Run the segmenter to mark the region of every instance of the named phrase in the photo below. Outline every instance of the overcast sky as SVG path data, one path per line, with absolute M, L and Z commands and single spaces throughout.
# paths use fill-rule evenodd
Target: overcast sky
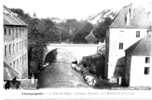
M 24 10 L 25 12 L 31 14 L 29 15 L 33 15 L 33 13 L 36 13 L 37 17 L 42 18 L 53 17 L 57 17 L 62 19 L 73 18 L 80 19 L 85 18 L 89 16 L 100 12 L 104 9 L 111 8 L 115 9 L 119 9 L 123 6 L 127 4 L 132 1 L 135 2 L 136 0 L 3 0 L 3 4 L 10 8 L 20 8 Z M 145 0 L 137 0 L 138 2 L 147 1 Z M 150 1 L 150 0 L 146 0 L 148 1 Z

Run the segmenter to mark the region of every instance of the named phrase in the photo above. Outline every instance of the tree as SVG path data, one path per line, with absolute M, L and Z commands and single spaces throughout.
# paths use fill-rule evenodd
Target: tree
M 107 30 L 111 24 L 112 23 L 112 19 L 108 17 L 107 18 L 106 17 L 104 21 L 99 23 L 95 29 L 94 32 L 95 36 L 97 37 L 99 41 L 103 41 L 105 39 Z
M 18 15 L 21 19 L 25 21 L 26 24 L 29 24 L 31 20 L 32 19 L 30 15 L 26 13 L 21 9 L 17 8 L 18 9 L 12 8 L 10 8 L 10 10 Z
M 41 35 L 41 37 L 43 40 L 44 41 L 47 43 L 52 42 L 59 42 L 59 38 L 60 34 L 59 34 L 58 30 L 55 25 L 51 20 L 47 18 L 48 19 L 41 19 L 38 25 L 37 25 L 39 32 Z
M 86 42 L 85 38 L 90 32 L 93 28 L 93 25 L 91 23 L 87 22 L 86 22 L 85 26 L 80 30 L 76 33 L 73 39 L 73 42 L 76 43 L 87 43 L 87 40 Z
M 37 75 L 37 73 L 43 63 L 43 57 L 47 43 L 52 42 L 58 42 L 59 40 L 58 30 L 53 22 L 49 19 L 48 18 L 44 19 L 33 18 L 29 15 L 25 13 L 24 12 L 22 9 L 17 9 L 11 8 L 13 9 L 9 9 L 15 13 L 17 13 L 20 18 L 26 22 L 27 25 L 28 23 L 28 53 L 29 53 L 28 57 L 29 61 L 28 60 L 29 64 L 29 68 L 32 75 L 33 73 L 36 77 Z

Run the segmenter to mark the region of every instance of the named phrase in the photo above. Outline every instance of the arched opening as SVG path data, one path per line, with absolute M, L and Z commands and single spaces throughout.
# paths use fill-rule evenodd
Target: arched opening
M 56 48 L 47 53 L 44 59 L 44 64 L 49 63 L 50 64 L 54 62 L 66 62 L 64 63 L 75 61 L 73 60 L 77 60 L 75 56 L 72 52 L 72 51 L 69 50 L 64 48 Z
M 54 49 L 52 50 L 46 54 L 46 55 L 44 59 L 44 64 L 47 63 L 51 63 L 56 60 L 57 50 L 58 49 Z

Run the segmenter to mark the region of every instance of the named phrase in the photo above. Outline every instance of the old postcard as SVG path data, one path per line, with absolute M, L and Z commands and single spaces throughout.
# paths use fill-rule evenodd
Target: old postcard
M 152 18 L 152 0 L 74 0 L 4 0 L 2 6 L 2 21 L 1 26 L 3 54 L 2 65 L 2 90 L 4 95 L 3 99 L 14 99 L 18 98 L 27 99 L 58 98 L 89 99 L 105 97 L 111 99 L 115 98 L 135 97 L 150 98 L 152 94 Z

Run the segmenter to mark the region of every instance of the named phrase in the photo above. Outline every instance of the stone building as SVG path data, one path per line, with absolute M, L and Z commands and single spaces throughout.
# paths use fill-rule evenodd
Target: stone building
M 150 18 L 147 11 L 142 7 L 140 6 L 136 6 L 136 7 L 132 4 L 131 4 L 122 8 L 117 15 L 113 22 L 109 28 L 109 29 L 106 35 L 106 55 L 106 73 L 105 73 L 108 79 L 112 80 L 116 80 L 119 78 L 114 76 L 115 72 L 115 71 L 118 67 L 116 66 L 119 66 L 119 68 L 124 66 L 126 66 L 121 63 L 119 63 L 120 60 L 124 61 L 125 54 L 125 50 L 138 41 L 146 36 L 148 33 L 149 28 L 151 24 L 149 20 Z
M 15 77 L 17 77 L 19 79 L 28 78 L 28 61 L 27 42 L 28 42 L 27 37 L 28 30 L 27 29 L 27 24 L 24 23 L 15 13 L 11 12 L 8 8 L 4 6 L 3 9 L 3 18 L 4 40 L 4 80 L 10 80 Z

